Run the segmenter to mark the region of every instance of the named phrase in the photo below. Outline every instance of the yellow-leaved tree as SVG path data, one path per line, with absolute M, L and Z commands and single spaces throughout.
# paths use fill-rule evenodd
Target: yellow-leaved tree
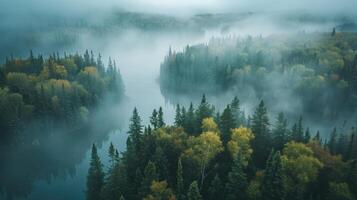
M 243 159 L 243 164 L 247 167 L 248 163 L 250 157 L 253 152 L 253 150 L 250 145 L 250 141 L 254 139 L 254 135 L 251 130 L 251 129 L 241 126 L 242 127 L 232 129 L 231 134 L 231 139 L 227 144 L 227 148 L 228 150 L 231 154 L 233 158 L 236 158 L 238 154 L 242 155 Z

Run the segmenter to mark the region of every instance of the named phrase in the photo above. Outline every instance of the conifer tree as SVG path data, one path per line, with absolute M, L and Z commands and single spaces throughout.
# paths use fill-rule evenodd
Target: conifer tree
M 231 133 L 231 129 L 235 128 L 235 124 L 233 114 L 232 114 L 230 106 L 228 105 L 224 110 L 220 118 L 220 120 L 219 127 L 221 132 L 222 138 L 222 140 L 224 144 L 227 143 L 230 138 Z
M 232 114 L 233 114 L 236 126 L 238 127 L 243 124 L 244 124 L 242 119 L 243 115 L 242 117 L 242 111 L 240 109 L 240 102 L 237 96 L 235 96 L 230 105 L 231 107 Z
M 185 119 L 184 128 L 187 133 L 192 135 L 195 134 L 195 116 L 194 111 L 193 104 L 191 103 L 187 112 L 185 116 Z
M 197 181 L 195 181 L 190 184 L 189 189 L 187 195 L 187 199 L 190 200 L 202 200 L 202 197 L 200 193 Z
M 207 197 L 211 200 L 214 200 L 222 198 L 222 191 L 224 191 L 223 183 L 222 182 L 218 175 L 216 174 L 212 181 L 211 181 L 208 194 L 209 196 Z
M 204 119 L 212 116 L 213 111 L 210 106 L 206 99 L 205 95 L 203 95 L 201 101 L 201 102 L 198 107 L 196 111 L 196 121 L 195 125 L 196 129 L 195 131 L 196 133 L 200 133 L 202 132 L 201 123 L 202 125 L 202 120 Z
M 337 138 L 337 133 L 336 126 L 333 130 L 333 131 L 330 136 L 329 143 L 328 141 L 328 146 L 330 153 L 334 155 L 335 154 L 336 154 Z
M 141 197 L 144 197 L 150 193 L 150 189 L 152 182 L 158 178 L 156 166 L 154 162 L 149 161 L 146 167 L 145 166 L 144 176 L 142 180 L 140 189 L 139 191 L 141 195 Z
M 278 114 L 277 121 L 274 129 L 273 132 L 274 145 L 276 149 L 281 150 L 284 146 L 284 145 L 288 140 L 287 120 L 282 112 Z
M 177 200 L 184 200 L 185 198 L 184 188 L 183 171 L 182 165 L 181 158 L 179 158 L 178 163 L 177 169 L 176 182 L 176 188 Z
M 182 122 L 181 109 L 179 104 L 176 105 L 175 118 L 175 126 L 182 126 Z
M 166 125 L 165 124 L 163 117 L 163 112 L 162 107 L 160 107 L 158 112 L 157 123 L 158 128 L 160 128 Z
M 243 200 L 246 199 L 246 195 L 247 179 L 246 175 L 244 171 L 244 165 L 242 156 L 239 153 L 238 156 L 234 159 L 233 163 L 232 168 L 228 175 L 228 181 L 226 185 L 225 192 L 226 198 L 224 199 L 230 200 L 234 200 L 238 198 Z
M 259 105 L 256 109 L 252 119 L 252 124 L 251 128 L 253 133 L 255 136 L 255 138 L 252 143 L 252 146 L 254 150 L 253 153 L 253 160 L 257 167 L 262 169 L 265 165 L 265 163 L 270 151 L 271 141 L 271 139 L 269 127 L 269 121 L 268 117 L 267 110 L 263 101 L 261 101 Z
M 152 113 L 152 116 L 150 118 L 150 122 L 154 129 L 157 129 L 158 127 L 158 114 L 155 108 Z
M 262 199 L 265 200 L 283 200 L 285 199 L 285 195 L 284 191 L 285 191 L 283 179 L 283 170 L 281 160 L 281 156 L 279 151 L 275 153 L 272 151 L 267 162 L 267 167 L 266 165 L 265 173 L 262 184 Z
M 89 200 L 96 200 L 100 199 L 100 193 L 104 184 L 104 176 L 103 167 L 99 157 L 97 153 L 97 149 L 94 143 L 92 147 L 90 166 L 88 172 L 87 178 L 87 182 L 86 199 Z
M 155 151 L 152 161 L 154 162 L 158 173 L 158 177 L 160 180 L 164 180 L 167 179 L 169 174 L 168 169 L 169 164 L 166 156 L 163 150 L 160 146 L 158 146 Z

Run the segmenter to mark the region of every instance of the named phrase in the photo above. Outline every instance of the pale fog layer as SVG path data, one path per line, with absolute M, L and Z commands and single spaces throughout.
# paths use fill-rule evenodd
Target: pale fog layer
M 245 18 L 209 28 L 203 28 L 197 33 L 192 34 L 189 30 L 184 32 L 168 31 L 146 31 L 135 29 L 126 29 L 98 36 L 88 31 L 81 31 L 74 44 L 68 48 L 62 46 L 60 50 L 68 53 L 83 52 L 87 49 L 92 49 L 96 55 L 99 51 L 103 56 L 103 60 L 107 60 L 109 56 L 116 61 L 125 84 L 125 93 L 127 97 L 124 103 L 118 107 L 110 105 L 110 112 L 98 114 L 103 116 L 108 115 L 113 120 L 123 121 L 122 129 L 108 134 L 101 140 L 94 140 L 99 146 L 99 153 L 105 165 L 107 161 L 107 151 L 111 141 L 121 151 L 125 150 L 128 122 L 133 108 L 137 107 L 144 124 L 148 124 L 153 108 L 163 107 L 165 122 L 169 124 L 173 123 L 175 105 L 172 104 L 162 96 L 157 80 L 159 76 L 160 65 L 170 48 L 174 51 L 181 51 L 188 44 L 206 43 L 212 37 L 217 37 L 233 35 L 243 37 L 250 35 L 254 36 L 276 34 L 288 34 L 302 31 L 311 32 L 322 32 L 329 31 L 340 23 L 329 15 L 325 15 L 331 20 L 323 21 L 301 22 L 281 20 L 275 12 L 268 12 L 264 9 L 267 5 L 262 0 L 260 6 L 254 8 L 248 0 L 239 5 L 231 0 L 220 1 L 210 0 L 203 5 L 196 1 L 185 1 L 174 9 L 176 1 L 156 1 L 152 2 L 141 0 L 131 1 L 118 1 L 126 2 L 123 7 L 131 10 L 138 2 L 136 11 L 154 11 L 156 7 L 158 12 L 168 14 L 177 15 L 184 14 L 180 18 L 186 19 L 195 13 L 215 11 L 220 12 L 228 11 L 232 13 L 232 6 L 238 6 L 241 11 L 247 12 L 253 10 L 259 10 L 259 13 Z M 90 154 L 90 146 L 86 146 L 86 152 L 83 158 L 75 164 L 75 173 L 63 179 L 54 176 L 50 183 L 45 180 L 38 180 L 34 182 L 31 193 L 26 199 L 36 200 L 41 199 L 85 199 L 85 186 Z M 16 12 L 29 11 L 32 15 L 38 15 L 42 12 L 57 10 L 59 14 L 61 9 L 55 9 L 57 1 L 52 0 L 45 3 L 48 9 L 41 7 L 42 1 L 36 0 L 31 3 L 5 0 L 2 4 L 12 8 L 11 6 L 22 5 L 17 7 L 18 11 L 11 9 L 1 13 L 8 20 L 1 23 L 0 31 L 6 32 L 8 24 L 12 30 L 20 29 L 27 30 L 20 27 L 25 24 L 21 20 L 17 20 L 18 24 L 14 25 L 9 20 L 12 16 L 16 16 Z M 84 11 L 91 20 L 97 14 L 83 9 L 81 4 L 66 0 L 62 2 L 65 6 L 59 6 L 65 12 L 78 15 L 82 14 L 78 10 Z M 224 96 L 215 97 L 207 96 L 208 100 L 221 109 L 235 94 L 228 94 Z M 46 53 L 44 49 L 57 49 L 53 47 L 47 47 L 43 44 L 35 48 L 35 53 Z M 243 108 L 247 114 L 251 113 L 255 106 L 255 102 L 248 104 L 244 104 Z M 177 101 L 187 107 L 191 100 L 184 97 L 178 97 Z M 343 6 L 338 5 L 333 16 L 341 13 Z M 316 1 L 310 9 L 315 10 L 322 1 Z M 88 1 L 88 5 L 94 7 L 98 5 L 94 1 Z M 328 3 L 329 7 L 325 11 L 333 10 L 334 3 Z M 354 4 L 354 2 L 345 0 L 344 5 Z M 305 8 L 301 2 L 296 6 L 300 9 Z M 98 10 L 109 9 L 105 6 L 99 6 Z M 25 45 L 26 52 L 31 49 L 30 45 Z M 196 106 L 199 98 L 193 99 Z M 67 146 L 57 147 L 59 151 Z M 167 10 L 160 8 L 162 3 Z M 283 6 L 278 6 L 277 10 L 283 9 Z M 276 5 L 281 1 L 275 1 Z M 319 13 L 320 16 L 327 13 Z M 104 0 L 108 3 L 113 1 Z M 98 124 L 99 129 L 102 124 Z M 28 5 L 30 10 L 26 9 Z

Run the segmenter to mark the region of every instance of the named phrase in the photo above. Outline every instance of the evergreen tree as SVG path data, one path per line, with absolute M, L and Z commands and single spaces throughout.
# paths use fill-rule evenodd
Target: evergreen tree
M 275 153 L 272 151 L 267 162 L 267 167 L 266 165 L 265 173 L 262 184 L 262 200 L 283 200 L 285 199 L 285 195 L 284 190 L 285 192 L 283 177 L 283 168 L 282 166 L 280 153 L 279 151 Z
M 177 169 L 176 182 L 176 188 L 177 200 L 184 200 L 185 198 L 184 188 L 183 171 L 181 160 L 181 158 L 179 158 L 178 163 Z
M 88 172 L 87 178 L 87 182 L 86 199 L 89 200 L 96 200 L 100 199 L 100 193 L 104 184 L 104 176 L 103 167 L 99 157 L 97 153 L 97 149 L 94 143 L 92 147 L 90 166 Z
M 350 189 L 354 194 L 356 197 L 357 195 L 357 160 L 355 160 L 350 163 L 350 167 L 348 177 L 348 181 Z
M 231 110 L 235 121 L 236 126 L 239 127 L 239 126 L 244 124 L 243 116 L 242 115 L 242 111 L 240 109 L 240 102 L 237 96 L 235 96 L 230 105 L 231 106 Z
M 309 127 L 307 127 L 305 132 L 304 141 L 306 143 L 308 143 L 310 141 L 311 137 L 311 136 L 310 132 Z
M 206 99 L 205 95 L 203 95 L 201 101 L 201 102 L 198 107 L 196 111 L 196 122 L 195 126 L 196 128 L 195 132 L 197 133 L 201 133 L 202 131 L 201 124 L 202 126 L 202 120 L 204 119 L 212 116 L 213 111 Z
M 244 165 L 242 156 L 239 153 L 238 156 L 234 159 L 233 163 L 232 168 L 228 175 L 228 181 L 226 185 L 225 193 L 226 197 L 225 199 L 228 200 L 234 200 L 238 198 L 243 200 L 246 199 L 246 195 L 247 179 L 246 175 L 244 171 Z
M 158 174 L 158 178 L 161 180 L 163 180 L 167 179 L 169 175 L 168 168 L 167 168 L 169 165 L 167 158 L 163 150 L 160 146 L 158 146 L 155 151 L 152 161 L 154 162 L 157 169 Z
M 221 180 L 217 174 L 216 174 L 212 181 L 211 182 L 208 192 L 209 194 L 208 199 L 212 200 L 221 199 L 222 197 L 222 191 L 224 191 L 223 182 L 222 184 Z
M 179 104 L 177 104 L 176 107 L 175 120 L 174 124 L 176 125 L 174 126 L 182 126 L 183 124 L 182 122 L 181 109 Z
M 202 200 L 202 197 L 200 193 L 197 181 L 195 181 L 190 184 L 189 189 L 187 195 L 187 199 L 190 200 Z
M 277 120 L 274 131 L 273 132 L 274 145 L 276 149 L 281 150 L 284 146 L 284 145 L 288 140 L 287 120 L 282 112 L 278 114 Z
M 193 104 L 191 103 L 189 108 L 185 116 L 184 128 L 187 133 L 193 135 L 195 132 L 195 116 L 194 111 Z
M 302 120 L 302 116 L 300 116 L 298 122 L 297 126 L 297 130 L 296 141 L 299 142 L 304 142 L 304 132 Z
M 158 114 L 155 108 L 152 113 L 152 116 L 150 118 L 150 122 L 154 129 L 157 129 L 158 127 Z
M 252 125 L 251 129 L 255 136 L 255 138 L 252 143 L 252 146 L 254 150 L 253 153 L 253 160 L 257 167 L 262 169 L 265 165 L 265 163 L 270 151 L 271 141 L 269 126 L 269 121 L 266 107 L 265 106 L 263 101 L 261 101 L 259 105 L 256 109 L 252 119 Z
M 336 126 L 333 130 L 333 131 L 330 136 L 329 143 L 328 141 L 328 146 L 330 153 L 334 155 L 335 153 L 336 155 L 337 149 L 336 150 L 337 142 L 337 133 Z
M 165 124 L 163 117 L 163 112 L 162 107 L 160 107 L 158 112 L 157 123 L 158 128 L 160 128 L 166 125 Z
M 220 118 L 219 126 L 221 133 L 222 137 L 222 141 L 223 143 L 227 143 L 230 138 L 231 134 L 231 129 L 235 128 L 234 116 L 233 115 L 231 111 L 231 109 L 229 105 L 224 109 L 224 110 Z
M 115 164 L 116 160 L 116 151 L 112 142 L 111 141 L 110 146 L 108 152 L 109 153 L 109 157 L 111 165 L 111 168 L 113 168 Z
M 155 163 L 149 161 L 146 167 L 145 166 L 144 176 L 142 180 L 141 186 L 139 191 L 141 195 L 141 197 L 144 197 L 150 193 L 150 189 L 151 185 L 154 180 L 157 180 L 158 177 Z
M 129 128 L 128 134 L 129 132 L 129 138 L 127 139 L 131 140 L 132 143 L 134 147 L 135 152 L 138 153 L 139 153 L 141 148 L 142 142 L 142 130 L 141 119 L 136 108 L 134 108 L 132 118 L 131 116 Z

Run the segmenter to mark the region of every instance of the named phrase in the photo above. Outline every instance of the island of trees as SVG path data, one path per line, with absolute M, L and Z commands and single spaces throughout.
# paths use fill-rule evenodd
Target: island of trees
M 181 53 L 170 50 L 161 66 L 160 81 L 162 90 L 164 95 L 175 94 L 221 94 L 228 91 L 237 94 L 241 97 L 242 102 L 251 101 L 251 99 L 265 99 L 267 105 L 271 107 L 278 104 L 282 105 L 287 102 L 301 106 L 301 110 L 304 115 L 313 115 L 315 119 L 320 118 L 336 119 L 346 114 L 355 113 L 357 106 L 357 33 L 342 33 L 334 31 L 333 33 L 301 33 L 290 35 L 273 35 L 265 37 L 249 37 L 241 38 L 237 37 L 213 38 L 206 44 L 187 46 Z
M 150 119 L 150 125 L 144 126 L 141 121 L 138 110 L 134 109 L 133 114 L 130 120 L 126 151 L 119 153 L 112 144 L 108 151 L 109 165 L 104 167 L 97 153 L 97 147 L 93 143 L 89 172 L 88 170 L 86 196 L 88 200 L 121 200 L 125 199 L 130 200 L 142 199 L 147 200 L 200 200 L 204 199 L 245 200 L 354 200 L 357 194 L 357 132 L 353 127 L 348 130 L 332 129 L 329 137 L 322 138 L 319 132 L 312 134 L 304 124 L 302 117 L 296 122 L 289 122 L 282 112 L 274 119 L 269 118 L 268 109 L 262 100 L 257 107 L 253 115 L 247 119 L 242 114 L 239 99 L 235 98 L 225 108 L 223 112 L 219 112 L 203 97 L 200 104 L 196 108 L 192 104 L 188 107 L 177 105 L 174 125 L 169 125 L 164 122 L 162 108 L 155 109 Z
M 77 53 L 72 55 L 68 54 L 61 56 L 57 53 L 50 55 L 46 58 L 41 55 L 36 56 L 31 52 L 29 57 L 25 58 L 16 58 L 12 56 L 0 67 L 0 135 L 2 139 L 14 136 L 18 136 L 25 128 L 33 132 L 53 129 L 63 127 L 70 129 L 76 129 L 82 126 L 91 116 L 91 111 L 95 109 L 106 98 L 113 102 L 118 102 L 122 99 L 124 92 L 123 82 L 120 74 L 115 62 L 110 59 L 107 67 L 105 67 L 102 61 L 101 55 L 96 56 L 87 50 L 83 55 Z

